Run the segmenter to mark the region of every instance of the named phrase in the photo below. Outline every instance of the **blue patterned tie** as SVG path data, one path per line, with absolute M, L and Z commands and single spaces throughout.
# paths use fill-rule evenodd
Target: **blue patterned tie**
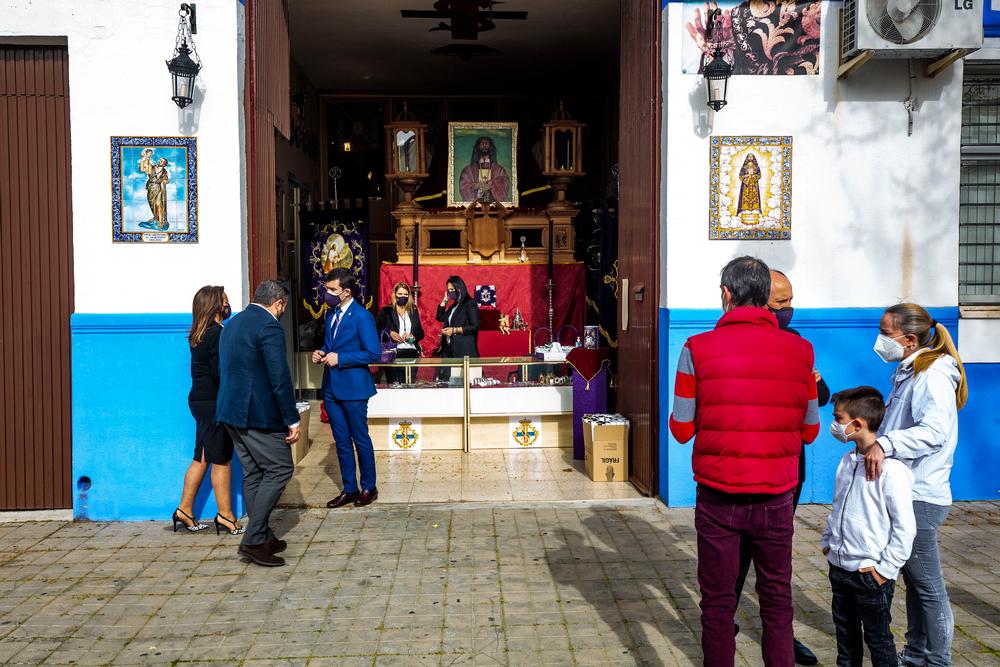
M 332 323 L 333 331 L 333 335 L 334 339 L 335 339 L 343 311 L 342 309 L 338 308 L 334 315 Z

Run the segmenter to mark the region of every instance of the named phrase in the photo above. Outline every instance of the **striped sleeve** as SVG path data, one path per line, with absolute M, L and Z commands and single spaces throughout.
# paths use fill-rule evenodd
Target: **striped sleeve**
M 809 444 L 813 442 L 818 437 L 819 431 L 819 410 L 817 384 L 811 374 L 807 383 L 808 391 L 808 401 L 807 408 L 802 428 L 802 439 L 804 443 Z
M 696 380 L 694 366 L 689 345 L 686 341 L 678 360 L 672 413 L 669 420 L 669 428 L 674 437 L 681 443 L 686 443 L 695 435 L 696 429 L 695 423 L 696 405 Z

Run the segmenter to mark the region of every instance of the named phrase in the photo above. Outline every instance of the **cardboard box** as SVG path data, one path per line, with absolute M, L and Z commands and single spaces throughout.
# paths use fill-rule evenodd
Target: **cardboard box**
M 592 481 L 599 482 L 612 481 L 619 482 L 628 481 L 628 452 L 627 448 L 629 428 L 629 424 L 597 424 L 584 420 L 583 425 L 585 448 L 585 471 Z
M 291 449 L 293 464 L 296 465 L 304 458 L 311 448 L 311 442 L 309 436 L 310 415 L 312 411 L 308 408 L 299 410 L 300 420 L 300 436 L 297 442 L 291 445 Z

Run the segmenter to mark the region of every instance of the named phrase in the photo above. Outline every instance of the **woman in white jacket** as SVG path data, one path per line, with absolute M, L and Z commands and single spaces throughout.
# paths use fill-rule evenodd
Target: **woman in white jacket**
M 905 303 L 888 308 L 882 317 L 875 352 L 887 363 L 898 362 L 877 443 L 866 455 L 865 462 L 869 480 L 877 479 L 885 456 L 896 458 L 906 464 L 914 474 L 913 497 L 917 531 L 910 558 L 902 569 L 907 591 L 906 601 L 908 625 L 905 647 L 901 655 L 904 664 L 916 667 L 950 665 L 953 630 L 953 616 L 944 582 L 936 533 L 946 519 L 952 499 L 949 479 L 958 437 L 957 413 L 965 404 L 968 392 L 964 367 L 953 341 L 945 326 L 935 321 L 922 306 Z

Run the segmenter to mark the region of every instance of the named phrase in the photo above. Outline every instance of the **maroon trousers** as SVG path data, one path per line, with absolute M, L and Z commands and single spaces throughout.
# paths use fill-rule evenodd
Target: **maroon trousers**
M 734 619 L 737 602 L 735 587 L 739 572 L 741 539 L 750 550 L 757 574 L 756 585 L 762 623 L 762 656 L 766 667 L 792 667 L 794 663 L 791 584 L 793 528 L 793 495 L 791 491 L 778 495 L 752 494 L 727 494 L 699 484 L 697 491 L 695 522 L 698 553 L 698 578 L 701 595 L 702 648 L 706 667 L 733 667 L 735 654 Z

